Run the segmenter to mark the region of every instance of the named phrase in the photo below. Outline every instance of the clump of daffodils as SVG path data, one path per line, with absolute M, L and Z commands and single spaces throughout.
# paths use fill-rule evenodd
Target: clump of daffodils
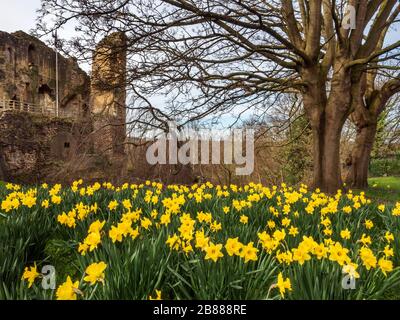
M 240 271 L 243 277 L 255 274 L 263 268 L 271 267 L 270 282 L 265 287 L 276 293 L 276 297 L 285 298 L 301 290 L 298 285 L 306 271 L 317 273 L 328 268 L 333 277 L 347 275 L 354 279 L 381 279 L 378 281 L 391 281 L 390 273 L 398 272 L 399 256 L 395 249 L 397 230 L 393 227 L 382 227 L 380 217 L 384 217 L 388 226 L 397 226 L 400 213 L 400 201 L 394 205 L 374 204 L 362 193 L 338 191 L 335 195 L 328 195 L 318 190 L 311 191 L 305 184 L 297 188 L 284 185 L 268 187 L 257 183 L 221 186 L 208 183 L 190 185 L 164 185 L 158 182 L 145 181 L 145 183 L 116 186 L 109 182 L 87 185 L 81 180 L 77 180 L 69 187 L 44 184 L 35 188 L 26 188 L 13 184 L 6 184 L 0 202 L 1 217 L 11 218 L 19 214 L 27 215 L 39 212 L 47 217 L 50 224 L 67 235 L 76 259 L 83 266 L 78 275 L 67 276 L 64 282 L 58 285 L 55 298 L 73 300 L 82 297 L 92 297 L 96 288 L 109 285 L 108 276 L 114 273 L 110 253 L 117 253 L 123 263 L 134 263 L 139 250 L 154 251 L 162 257 L 166 256 L 176 263 L 189 263 L 185 270 L 206 270 L 207 274 Z M 38 278 L 43 276 L 38 271 L 35 263 L 24 263 L 21 268 L 22 278 L 29 288 L 35 287 Z M 165 297 L 170 295 L 163 290 L 169 285 L 159 286 L 153 283 L 150 288 L 158 287 L 154 292 L 147 291 L 143 296 L 152 299 L 161 299 L 161 289 Z

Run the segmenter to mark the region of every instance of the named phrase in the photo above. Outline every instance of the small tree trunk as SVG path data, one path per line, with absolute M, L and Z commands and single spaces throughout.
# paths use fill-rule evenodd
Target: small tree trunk
M 354 147 L 351 154 L 351 158 L 349 162 L 349 167 L 346 179 L 346 184 L 352 188 L 363 189 L 368 187 L 368 169 L 371 156 L 371 153 L 375 139 L 377 127 L 375 123 L 358 129 L 357 133 Z

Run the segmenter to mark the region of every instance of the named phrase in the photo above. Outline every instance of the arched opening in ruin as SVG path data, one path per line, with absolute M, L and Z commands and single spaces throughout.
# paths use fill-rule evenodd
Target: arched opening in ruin
M 51 113 L 55 112 L 55 105 L 54 100 L 52 94 L 52 90 L 47 84 L 43 84 L 38 88 L 39 98 L 39 104 L 43 110 L 47 113 Z
M 28 62 L 29 64 L 34 65 L 35 63 L 35 52 L 36 50 L 34 45 L 30 44 L 28 48 Z
M 46 84 L 42 84 L 38 89 L 38 93 L 41 94 L 46 94 L 51 95 L 52 91 L 50 87 Z

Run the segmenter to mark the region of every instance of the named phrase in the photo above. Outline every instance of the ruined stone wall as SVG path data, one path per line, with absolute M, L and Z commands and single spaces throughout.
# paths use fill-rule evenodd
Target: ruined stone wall
M 53 109 L 55 114 L 56 82 L 56 55 L 55 51 L 47 46 L 41 41 L 21 31 L 10 34 L 0 31 L 0 99 L 15 100 L 45 106 L 46 109 Z M 59 74 L 59 101 L 60 103 L 59 110 L 61 114 L 73 116 L 84 116 L 88 109 L 90 89 L 90 80 L 86 73 L 80 69 L 77 63 L 74 59 L 68 59 L 58 54 L 59 62 L 58 66 Z
M 73 172 L 68 172 L 69 177 L 56 176 L 68 162 L 76 162 L 77 157 L 85 154 L 89 154 L 93 153 L 92 144 L 90 140 L 91 124 L 87 122 L 78 122 L 65 119 L 45 117 L 36 114 L 16 111 L 7 111 L 5 112 L 0 112 L 0 163 L 2 168 L 3 180 L 25 183 L 36 183 L 46 181 L 50 181 L 54 178 L 57 177 L 56 181 L 63 181 L 79 177 Z

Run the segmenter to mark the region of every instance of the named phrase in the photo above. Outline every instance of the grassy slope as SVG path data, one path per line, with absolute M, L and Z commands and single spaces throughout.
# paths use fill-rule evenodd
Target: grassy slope
M 370 188 L 366 191 L 366 195 L 373 200 L 383 202 L 394 203 L 400 201 L 400 177 L 377 177 L 369 179 Z M 396 287 L 389 291 L 385 294 L 385 298 L 391 300 L 400 300 L 400 287 Z
M 367 196 L 372 199 L 375 200 L 387 202 L 395 202 L 400 201 L 400 177 L 379 177 L 375 178 L 370 178 L 369 181 L 370 186 L 366 193 Z

